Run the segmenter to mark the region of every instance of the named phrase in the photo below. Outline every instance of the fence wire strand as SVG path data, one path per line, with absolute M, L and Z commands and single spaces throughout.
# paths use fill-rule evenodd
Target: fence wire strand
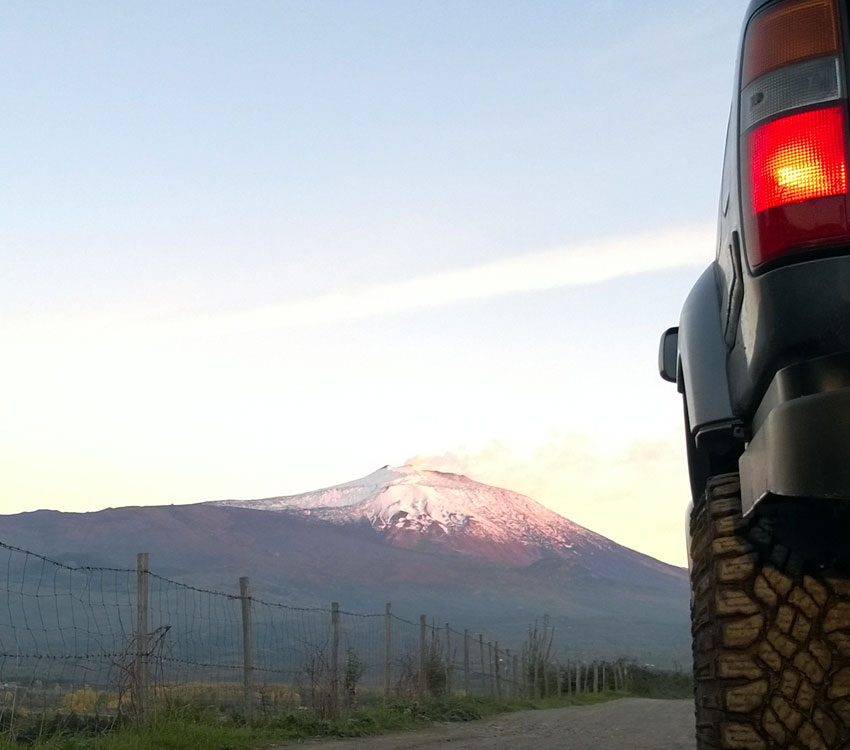
M 590 682 L 589 667 L 560 668 L 536 666 L 547 629 L 524 645 L 500 644 L 476 633 L 423 617 L 416 621 L 399 617 L 388 604 L 385 613 L 362 613 L 330 608 L 307 608 L 188 585 L 142 569 L 77 566 L 0 542 L 0 716 L 10 703 L 43 710 L 67 710 L 81 713 L 120 712 L 126 704 L 141 712 L 152 699 L 191 702 L 249 712 L 271 713 L 306 708 L 325 714 L 369 700 L 431 696 L 460 692 L 506 697 L 549 691 L 549 681 L 578 690 Z M 612 666 L 610 681 L 618 680 Z

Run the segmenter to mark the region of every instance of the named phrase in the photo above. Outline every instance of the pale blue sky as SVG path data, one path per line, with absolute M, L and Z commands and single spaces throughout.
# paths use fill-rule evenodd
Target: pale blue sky
M 680 564 L 684 559 L 680 529 L 686 498 L 677 396 L 653 372 L 661 328 L 675 324 L 685 292 L 713 253 L 713 229 L 742 2 L 359 2 L 244 2 L 9 2 L 0 10 L 0 90 L 2 96 L 0 344 L 7 355 L 1 376 L 0 513 L 47 507 L 67 510 L 292 493 L 344 481 L 416 455 L 526 493 L 615 540 Z M 650 527 L 641 527 L 634 508 L 651 503 Z M 656 487 L 647 494 L 634 487 L 642 475 Z

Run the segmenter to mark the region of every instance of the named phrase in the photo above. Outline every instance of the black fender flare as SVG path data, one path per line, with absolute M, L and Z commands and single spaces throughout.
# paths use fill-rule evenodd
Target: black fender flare
M 716 278 L 716 264 L 711 264 L 700 276 L 687 298 L 681 313 L 678 335 L 679 359 L 678 378 L 679 390 L 684 392 L 689 426 L 698 446 L 709 435 L 730 431 L 738 422 L 733 412 L 730 394 L 724 326 Z

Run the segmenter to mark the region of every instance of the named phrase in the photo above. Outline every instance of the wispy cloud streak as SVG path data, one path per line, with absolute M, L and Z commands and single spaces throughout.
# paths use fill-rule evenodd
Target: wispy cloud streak
M 509 295 L 600 283 L 621 277 L 647 272 L 709 264 L 713 249 L 713 233 L 704 226 L 590 242 L 580 245 L 557 248 L 395 282 L 375 284 L 351 290 L 330 292 L 266 307 L 214 316 L 183 323 L 190 327 L 212 328 L 218 332 L 237 332 L 296 326 L 387 315 L 411 310 L 433 308 Z

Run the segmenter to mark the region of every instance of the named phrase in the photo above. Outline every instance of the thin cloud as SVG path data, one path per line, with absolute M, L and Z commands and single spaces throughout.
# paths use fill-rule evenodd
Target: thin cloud
M 377 283 L 342 291 L 333 291 L 275 304 L 221 313 L 191 316 L 161 312 L 151 319 L 150 308 L 112 309 L 107 314 L 97 309 L 73 315 L 38 317 L 12 325 L 8 320 L 0 322 L 0 335 L 21 337 L 25 340 L 39 338 L 47 332 L 54 338 L 115 335 L 124 339 L 129 335 L 180 337 L 250 333 L 393 315 L 405 312 L 487 300 L 512 295 L 591 285 L 637 274 L 681 268 L 706 266 L 713 258 L 714 233 L 706 227 L 692 227 L 647 234 L 605 239 L 572 246 L 565 246 L 492 261 L 469 267 L 439 272 L 394 282 Z
M 348 291 L 331 292 L 276 305 L 184 322 L 190 328 L 212 329 L 218 332 L 239 332 L 297 326 L 388 315 L 418 309 L 428 309 L 516 294 L 595 284 L 630 275 L 708 264 L 712 257 L 713 235 L 705 226 L 591 242 L 497 260 L 471 267 L 432 274 L 395 282 L 377 284 Z

